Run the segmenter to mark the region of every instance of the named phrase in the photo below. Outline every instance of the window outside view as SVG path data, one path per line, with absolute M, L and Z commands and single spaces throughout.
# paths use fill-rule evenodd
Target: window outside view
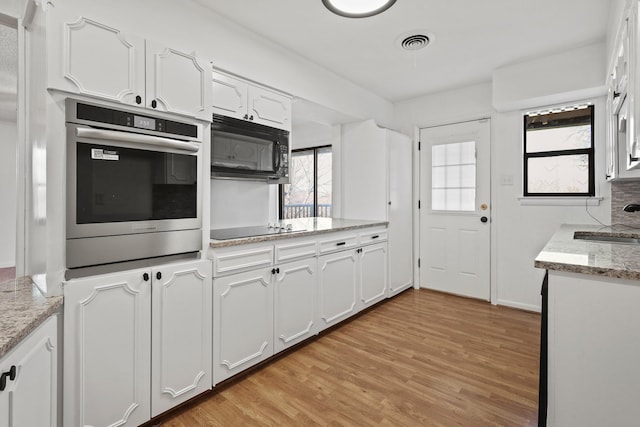
M 593 143 L 592 126 L 593 106 L 588 106 L 536 115 L 525 115 L 525 160 L 526 182 L 525 195 L 593 195 Z
M 576 154 L 574 155 L 564 155 L 548 157 L 529 158 L 528 163 L 528 192 L 533 193 L 587 193 L 589 189 L 589 165 L 588 154 Z M 528 153 L 535 152 L 588 148 L 591 143 L 591 125 L 585 125 L 562 128 L 527 131 L 527 149 Z
M 290 176 L 290 184 L 284 184 L 282 192 L 282 210 L 281 219 L 299 218 L 316 216 L 321 217 L 331 217 L 332 213 L 332 155 L 331 147 L 317 148 L 292 152 Z

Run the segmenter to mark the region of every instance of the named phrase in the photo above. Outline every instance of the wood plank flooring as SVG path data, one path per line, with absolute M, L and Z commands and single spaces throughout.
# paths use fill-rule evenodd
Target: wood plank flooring
M 274 362 L 188 406 L 161 423 L 165 427 L 257 426 L 537 426 L 537 393 L 540 314 L 493 306 L 488 303 L 430 291 L 411 289 Z

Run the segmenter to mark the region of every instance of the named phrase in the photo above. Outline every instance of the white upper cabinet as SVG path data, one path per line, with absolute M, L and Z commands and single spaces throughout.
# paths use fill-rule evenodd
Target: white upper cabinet
M 191 54 L 160 45 L 131 34 L 126 34 L 116 28 L 85 17 L 70 20 L 57 17 L 52 10 L 53 15 L 48 25 L 49 53 L 48 88 L 89 96 L 120 103 L 142 106 L 151 109 L 183 115 L 209 121 L 211 113 L 210 65 Z
M 146 41 L 146 106 L 157 110 L 177 113 L 210 121 L 211 117 L 211 89 L 210 84 L 211 80 L 210 67 L 206 62 L 200 60 L 193 55 Z
M 291 97 L 253 84 L 249 82 L 217 72 L 212 72 L 212 80 L 213 112 L 222 115 L 250 121 L 280 129 L 291 130 Z
M 136 104 L 136 98 L 140 97 L 141 103 L 145 89 L 145 48 L 144 39 L 129 34 L 125 34 L 117 29 L 87 18 L 80 18 L 76 21 L 62 23 L 62 55 L 52 55 L 52 59 L 60 62 L 52 67 L 48 86 L 53 88 L 128 104 Z
M 640 33 L 638 29 L 638 5 L 637 1 L 632 1 L 618 31 L 613 59 L 608 80 L 609 87 L 606 107 L 608 122 L 606 149 L 605 173 L 608 180 L 625 179 L 640 179 L 640 110 L 640 75 L 640 56 L 637 52 Z

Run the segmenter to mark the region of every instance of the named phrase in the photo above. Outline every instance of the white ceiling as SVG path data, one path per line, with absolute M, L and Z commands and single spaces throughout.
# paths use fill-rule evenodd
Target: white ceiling
M 242 26 L 295 52 L 392 102 L 399 101 L 447 89 L 489 80 L 494 69 L 508 64 L 605 40 L 607 26 L 612 0 L 398 0 L 394 6 L 383 14 L 371 18 L 353 19 L 336 16 L 326 10 L 320 0 L 197 0 L 202 4 Z M 434 38 L 428 47 L 416 52 L 403 51 L 395 45 L 398 37 L 414 30 L 425 30 Z

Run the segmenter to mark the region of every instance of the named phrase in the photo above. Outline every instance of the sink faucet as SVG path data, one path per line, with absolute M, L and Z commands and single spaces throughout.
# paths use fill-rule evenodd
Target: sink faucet
M 635 212 L 640 211 L 640 204 L 631 203 L 626 205 L 625 205 L 623 209 L 626 212 Z

